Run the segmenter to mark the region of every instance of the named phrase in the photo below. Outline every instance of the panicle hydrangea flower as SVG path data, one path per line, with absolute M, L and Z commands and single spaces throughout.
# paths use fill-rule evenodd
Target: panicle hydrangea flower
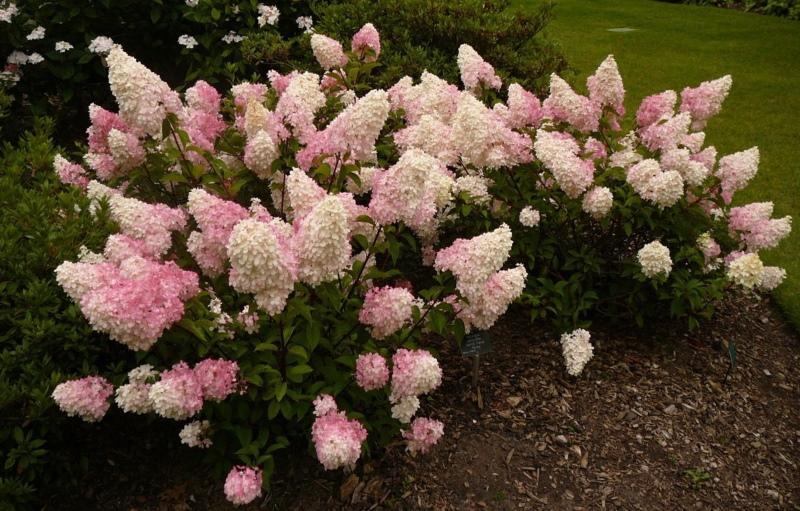
M 331 413 L 338 413 L 338 407 L 333 397 L 328 394 L 320 394 L 313 400 L 314 414 L 317 418 Z
M 232 287 L 240 292 L 255 293 L 258 305 L 270 315 L 274 315 L 282 311 L 285 306 L 288 295 L 292 292 L 297 275 L 297 259 L 291 249 L 288 234 L 281 229 L 277 219 L 267 223 L 254 219 L 244 219 L 234 227 L 227 244 L 227 253 L 231 263 L 231 270 L 229 278 Z
M 195 365 L 194 369 L 195 375 L 201 386 L 204 399 L 215 401 L 222 401 L 229 395 L 235 391 L 238 383 L 238 377 L 239 367 L 236 361 L 231 361 L 220 359 L 204 359 Z
M 599 220 L 605 217 L 610 211 L 613 205 L 613 194 L 609 188 L 605 187 L 594 187 L 584 196 L 582 204 L 582 210 L 591 215 L 594 219 Z
M 437 117 L 426 113 L 417 122 L 399 130 L 393 134 L 394 141 L 401 150 L 405 152 L 413 148 L 419 149 L 449 165 L 455 164 L 458 158 L 458 154 L 453 144 L 451 127 L 443 122 Z
M 396 402 L 404 397 L 411 396 L 417 396 L 428 393 L 434 390 L 441 384 L 442 372 L 437 359 L 426 350 L 410 350 L 402 348 L 397 350 L 392 359 L 393 363 L 391 386 L 391 401 Z
M 347 63 L 347 57 L 344 53 L 341 43 L 329 37 L 319 34 L 313 34 L 311 37 L 311 46 L 314 56 L 322 67 L 326 70 L 341 68 Z
M 272 164 L 279 155 L 279 151 L 269 134 L 264 130 L 260 130 L 255 136 L 249 137 L 245 147 L 244 158 L 244 162 L 250 170 L 254 172 L 259 178 L 264 179 L 268 178 L 272 173 Z
M 153 404 L 150 400 L 149 393 L 152 385 L 148 383 L 131 381 L 130 383 L 119 386 L 116 390 L 116 394 L 115 401 L 121 410 L 127 413 L 142 414 L 146 414 L 153 411 Z
M 567 82 L 553 72 L 550 78 L 550 94 L 543 103 L 544 117 L 559 121 L 564 121 L 583 132 L 596 131 L 599 127 L 599 121 L 601 114 L 601 110 L 598 104 L 585 97 L 574 92 Z
M 444 425 L 440 421 L 422 417 L 418 417 L 411 425 L 410 430 L 404 431 L 402 434 L 407 443 L 406 450 L 412 454 L 421 453 L 426 453 L 442 438 L 444 431 Z
M 96 198 L 103 196 L 109 201 L 111 217 L 120 227 L 121 233 L 143 242 L 152 255 L 163 255 L 172 245 L 171 232 L 184 230 L 186 222 L 186 215 L 181 209 L 171 208 L 163 204 L 149 204 L 133 198 L 127 198 L 117 193 L 108 193 L 90 182 L 88 186 L 90 192 L 97 190 Z
M 465 191 L 469 196 L 469 202 L 481 205 L 489 203 L 492 198 L 488 190 L 491 181 L 487 178 L 479 176 L 471 176 L 467 175 L 456 178 L 452 190 L 453 194 L 459 194 Z
M 773 208 L 773 202 L 758 202 L 739 207 L 731 208 L 729 216 L 729 229 L 738 232 L 748 251 L 756 251 L 776 247 L 783 238 L 789 235 L 791 231 L 791 216 L 786 216 L 779 219 L 771 219 Z
M 685 87 L 681 93 L 681 100 L 680 111 L 690 113 L 693 121 L 692 126 L 693 129 L 703 129 L 708 119 L 716 115 L 720 112 L 722 103 L 727 96 L 732 84 L 732 79 L 730 75 L 727 75 L 715 80 L 702 82 L 698 87 Z
M 375 353 L 363 353 L 356 359 L 356 380 L 359 386 L 366 391 L 376 390 L 385 386 L 389 379 L 389 370 L 385 358 L 379 354 Z
M 272 26 L 276 25 L 279 18 L 280 12 L 277 6 L 271 5 L 258 4 L 257 8 L 259 16 L 258 16 L 257 20 L 259 27 L 263 27 L 268 24 Z
M 404 77 L 388 91 L 393 108 L 404 108 L 407 121 L 414 123 L 424 115 L 431 115 L 448 124 L 451 118 L 456 111 L 458 102 L 462 95 L 457 86 L 451 84 L 431 73 L 424 71 L 421 76 L 419 85 L 414 85 L 410 77 Z
M 774 289 L 782 283 L 786 276 L 786 271 L 782 268 L 775 266 L 764 266 L 758 286 L 761 290 L 770 291 Z
M 314 285 L 335 279 L 341 270 L 349 266 L 351 251 L 349 235 L 348 213 L 341 200 L 335 196 L 328 196 L 316 205 L 308 215 L 295 224 L 294 248 L 298 259 L 298 278 L 304 282 Z
M 583 155 L 589 156 L 593 159 L 603 159 L 608 156 L 608 152 L 606 146 L 602 142 L 592 137 L 588 137 L 584 144 L 583 151 Z
M 557 132 L 551 132 L 540 129 L 536 134 L 536 139 L 533 146 L 536 156 L 553 175 L 556 181 L 569 198 L 577 198 L 591 186 L 594 176 L 594 163 L 590 160 L 583 160 L 578 155 L 580 149 L 576 141 L 571 137 L 563 135 Z
M 102 263 L 63 263 L 56 270 L 57 281 L 80 306 L 81 310 L 96 331 L 107 333 L 111 338 L 135 350 L 148 350 L 168 327 L 182 318 L 184 311 L 184 302 L 193 296 L 199 291 L 197 274 L 182 270 L 173 262 L 159 263 L 134 255 L 117 264 L 108 262 Z
M 458 280 L 459 289 L 469 296 L 477 295 L 487 280 L 494 274 L 500 270 L 509 256 L 512 245 L 512 234 L 508 225 L 503 224 L 496 229 L 469 239 L 456 239 L 451 246 L 441 250 L 437 253 L 434 267 L 439 271 L 451 271 Z
M 126 133 L 116 129 L 111 129 L 108 134 L 107 143 L 110 156 L 120 171 L 126 171 L 142 163 L 145 157 L 145 151 L 138 138 L 134 135 L 130 133 Z
M 353 52 L 360 55 L 364 62 L 375 62 L 380 54 L 381 48 L 380 36 L 377 30 L 372 23 L 367 23 L 360 28 L 354 35 L 351 42 L 351 48 Z
M 702 163 L 691 158 L 691 154 L 688 149 L 680 148 L 675 148 L 662 152 L 660 160 L 660 164 L 663 169 L 669 171 L 675 171 L 679 172 L 685 182 L 690 186 L 697 186 L 701 185 L 709 173 L 708 168 Z
M 326 470 L 335 470 L 339 468 L 353 469 L 361 454 L 362 445 L 367 437 L 367 431 L 359 421 L 347 419 L 345 412 L 331 412 L 316 418 L 312 427 L 312 437 L 318 459 Z
M 622 79 L 613 55 L 609 55 L 599 66 L 593 75 L 587 78 L 587 85 L 590 99 L 601 107 L 609 106 L 617 116 L 622 117 L 625 113 L 624 103 L 625 91 Z
M 470 45 L 461 44 L 458 51 L 457 63 L 465 89 L 473 91 L 477 90 L 481 86 L 497 90 L 501 89 L 502 83 L 501 79 L 496 75 L 493 67 L 480 56 Z
M 666 171 L 659 174 L 649 181 L 643 197 L 653 202 L 661 208 L 669 207 L 678 202 L 683 195 L 684 191 L 684 184 L 683 179 L 680 173 L 676 171 Z
M 160 380 L 150 387 L 149 398 L 153 405 L 154 411 L 159 415 L 166 418 L 177 420 L 184 420 L 193 416 L 200 411 L 203 405 L 203 388 L 195 372 L 184 362 L 179 362 L 170 369 L 161 373 Z
M 109 84 L 120 110 L 120 115 L 125 122 L 139 130 L 143 133 L 155 137 L 160 135 L 162 123 L 168 112 L 179 112 L 182 107 L 178 94 L 172 90 L 161 78 L 135 59 L 124 52 L 120 46 L 113 46 L 106 59 L 109 67 Z
M 677 101 L 677 92 L 668 90 L 661 93 L 646 97 L 641 103 L 636 115 L 637 125 L 641 128 L 649 126 L 659 121 L 673 117 L 675 110 L 675 105 Z
M 521 224 L 525 227 L 534 227 L 538 225 L 540 221 L 541 215 L 539 211 L 530 206 L 525 206 L 520 212 L 519 216 L 519 220 Z
M 245 37 L 240 35 L 235 31 L 232 30 L 220 39 L 227 44 L 239 43 L 245 39 Z
M 753 253 L 743 254 L 739 253 L 732 254 L 726 259 L 727 269 L 727 276 L 736 284 L 748 289 L 751 289 L 759 285 L 764 271 L 764 266 L 757 253 Z
M 208 193 L 204 189 L 196 188 L 189 192 L 187 203 L 187 209 L 197 223 L 199 231 L 192 232 L 187 242 L 187 248 L 205 274 L 215 276 L 222 273 L 227 256 L 227 245 L 235 224 L 248 217 L 248 211 L 240 205 L 230 201 L 226 201 Z
M 637 259 L 641 267 L 642 273 L 647 277 L 652 278 L 661 275 L 668 276 L 672 268 L 672 261 L 670 255 L 669 249 L 657 240 L 647 244 L 637 252 Z
M 192 448 L 196 447 L 203 449 L 210 447 L 213 442 L 208 436 L 210 431 L 211 423 L 207 420 L 197 421 L 197 420 L 189 423 L 184 426 L 179 433 L 179 437 L 182 443 Z
M 490 328 L 507 309 L 510 304 L 522 294 L 527 276 L 527 272 L 523 265 L 518 265 L 514 268 L 500 271 L 491 276 L 484 284 L 480 293 L 473 293 L 468 296 L 469 304 L 464 307 L 458 315 L 464 322 L 468 330 L 474 327 L 484 330 Z
M 275 108 L 275 116 L 291 127 L 295 135 L 302 143 L 306 143 L 316 131 L 314 120 L 315 113 L 326 104 L 326 97 L 320 89 L 320 76 L 308 72 L 294 75 L 285 90 L 281 95 Z
M 585 366 L 593 356 L 593 347 L 590 342 L 591 336 L 589 332 L 583 329 L 577 329 L 569 333 L 562 334 L 561 339 L 562 351 L 568 373 L 572 376 L 577 376 L 582 372 Z
M 511 128 L 516 129 L 529 126 L 536 127 L 540 124 L 543 114 L 540 101 L 533 93 L 526 91 L 523 87 L 515 83 L 508 86 L 508 92 L 507 111 L 503 116 L 507 126 Z
M 385 286 L 386 287 L 371 288 L 366 295 L 359 316 L 360 322 L 371 327 L 370 331 L 372 336 L 377 339 L 384 339 L 396 332 L 411 321 L 413 307 L 415 300 L 412 294 L 405 288 Z
M 54 168 L 60 181 L 65 184 L 69 184 L 84 189 L 87 187 L 90 180 L 85 170 L 81 165 L 70 162 L 59 154 L 56 154 L 53 162 Z
M 62 411 L 71 416 L 77 416 L 87 422 L 96 422 L 102 419 L 110 406 L 108 399 L 114 392 L 113 386 L 104 378 L 97 376 L 90 376 L 79 379 L 67 381 L 57 385 L 52 394 L 54 400 Z
M 457 104 L 457 112 L 452 116 L 451 139 L 453 148 L 457 151 L 464 163 L 473 165 L 478 168 L 488 167 L 493 168 L 515 165 L 532 161 L 530 138 L 514 131 L 507 127 L 501 117 L 495 112 L 489 109 L 479 100 L 469 93 L 463 93 Z
M 670 117 L 642 128 L 640 131 L 641 140 L 645 147 L 651 151 L 661 150 L 662 151 L 674 148 L 688 133 L 691 122 L 691 116 L 687 113 L 680 113 L 680 114 Z
M 323 130 L 315 134 L 311 139 L 307 147 L 297 153 L 298 164 L 303 168 L 308 169 L 318 155 L 342 155 L 349 153 L 350 159 L 357 161 L 376 161 L 375 143 L 388 117 L 390 107 L 387 93 L 382 90 L 373 90 L 346 108 Z
M 418 397 L 414 395 L 410 396 L 406 396 L 396 400 L 391 409 L 391 414 L 393 418 L 404 424 L 409 424 L 421 405 Z
M 242 466 L 234 466 L 229 473 L 224 484 L 224 492 L 228 501 L 237 506 L 248 504 L 262 495 L 263 475 L 261 469 Z
M 148 364 L 144 364 L 135 368 L 128 372 L 128 378 L 131 383 L 148 383 L 154 381 L 158 374 L 158 372 L 154 370 L 152 366 Z
M 717 242 L 712 238 L 710 232 L 705 232 L 698 237 L 697 242 L 698 247 L 704 255 L 706 263 L 709 263 L 721 255 L 721 248 Z
M 747 150 L 728 155 L 720 158 L 718 168 L 716 174 L 721 181 L 721 195 L 726 203 L 730 203 L 735 192 L 743 189 L 752 178 L 756 175 L 758 168 L 760 156 L 757 146 Z

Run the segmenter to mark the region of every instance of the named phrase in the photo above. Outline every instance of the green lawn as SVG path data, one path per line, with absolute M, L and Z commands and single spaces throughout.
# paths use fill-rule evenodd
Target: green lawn
M 570 78 L 585 92 L 585 79 L 608 53 L 615 54 L 628 93 L 625 107 L 632 113 L 643 96 L 669 89 L 676 90 L 727 74 L 733 75 L 733 87 L 720 115 L 709 121 L 706 143 L 715 145 L 722 155 L 758 145 L 762 154 L 759 173 L 747 189 L 739 192 L 735 199 L 737 203 L 771 200 L 775 202 L 775 216 L 794 215 L 794 231 L 777 250 L 762 253 L 764 261 L 785 267 L 790 276 L 775 292 L 778 302 L 795 326 L 800 327 L 800 178 L 800 22 L 718 8 L 692 6 L 644 0 L 556 0 L 556 20 L 547 28 L 552 38 L 560 43 L 577 75 Z M 629 32 L 612 32 L 607 30 L 622 27 L 637 29 Z

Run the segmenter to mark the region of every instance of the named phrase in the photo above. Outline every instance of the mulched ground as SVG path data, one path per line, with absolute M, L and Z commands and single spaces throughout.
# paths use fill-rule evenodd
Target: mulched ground
M 326 473 L 302 452 L 296 457 L 304 460 L 275 482 L 269 495 L 245 509 L 302 509 L 306 511 L 341 509 L 433 509 L 437 510 L 588 509 L 674 510 L 679 509 L 800 509 L 800 341 L 769 303 L 740 298 L 721 305 L 715 320 L 690 334 L 672 325 L 656 326 L 648 336 L 630 329 L 594 326 L 591 333 L 596 355 L 580 378 L 571 378 L 565 374 L 555 335 L 533 331 L 521 313 L 510 314 L 491 331 L 495 350 L 480 359 L 481 409 L 471 385 L 472 362 L 446 346 L 440 347 L 445 375 L 444 386 L 427 401 L 422 412 L 444 421 L 446 436 L 431 455 L 410 459 L 398 445 L 379 460 L 361 465 L 355 474 Z M 156 510 L 230 509 L 222 494 L 222 478 L 210 474 L 188 450 L 154 437 L 151 441 L 110 439 L 116 449 L 100 449 L 91 455 L 92 475 L 81 495 L 55 496 L 53 509 Z M 739 365 L 728 375 L 730 342 L 736 345 Z

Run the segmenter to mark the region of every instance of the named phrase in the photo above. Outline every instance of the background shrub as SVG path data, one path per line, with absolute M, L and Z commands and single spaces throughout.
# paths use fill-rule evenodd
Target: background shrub
M 87 201 L 72 191 L 65 191 L 53 174 L 52 163 L 55 148 L 51 140 L 52 122 L 38 118 L 32 132 L 26 133 L 16 146 L 6 142 L 0 157 L 0 216 L 3 220 L 0 224 L 0 454 L 0 509 L 4 502 L 9 510 L 32 498 L 34 492 L 45 484 L 66 483 L 81 466 L 80 455 L 67 447 L 75 435 L 87 435 L 90 428 L 69 419 L 57 410 L 50 396 L 54 386 L 67 377 L 102 368 L 112 373 L 127 354 L 93 332 L 75 305 L 70 302 L 55 282 L 54 268 L 65 258 L 75 257 L 79 246 L 100 247 L 108 230 L 107 216 L 101 210 L 93 220 L 86 209 Z
M 89 44 L 96 36 L 107 36 L 122 45 L 175 86 L 192 81 L 199 75 L 212 84 L 240 79 L 249 73 L 248 64 L 242 57 L 240 42 L 226 43 L 221 39 L 232 30 L 242 36 L 270 33 L 273 38 L 289 37 L 302 33 L 295 21 L 297 16 L 309 13 L 305 2 L 294 0 L 267 2 L 278 6 L 281 12 L 277 26 L 258 27 L 257 1 L 202 0 L 193 8 L 183 0 L 102 0 L 90 2 L 83 0 L 57 0 L 46 2 L 35 0 L 21 0 L 16 3 L 19 13 L 8 23 L 0 23 L 0 55 L 4 58 L 15 51 L 39 54 L 45 58 L 41 63 L 24 65 L 14 69 L 21 77 L 11 90 L 16 97 L 13 107 L 16 122 L 3 127 L 4 135 L 14 137 L 32 123 L 33 117 L 43 115 L 51 116 L 59 127 L 58 139 L 65 141 L 78 138 L 89 122 L 86 114 L 89 103 L 107 104 L 111 98 L 101 57 L 89 51 Z M 177 38 L 184 34 L 194 37 L 199 44 L 191 50 L 181 46 Z M 28 41 L 27 36 L 39 25 L 47 29 L 43 39 Z M 54 49 L 57 41 L 68 41 L 74 48 L 62 53 Z
M 467 0 L 456 2 L 437 0 L 347 0 L 342 2 L 319 3 L 315 5 L 316 31 L 345 42 L 365 23 L 372 23 L 380 33 L 382 47 L 376 87 L 389 87 L 405 75 L 418 78 L 425 69 L 452 83 L 459 82 L 459 72 L 455 60 L 460 44 L 469 44 L 506 77 L 531 89 L 541 89 L 550 73 L 562 71 L 566 66 L 564 57 L 554 44 L 540 34 L 553 15 L 551 3 L 543 3 L 540 7 L 523 10 L 510 8 L 510 0 Z
M 672 3 L 680 3 L 700 5 L 709 5 L 719 7 L 740 9 L 761 14 L 785 17 L 796 20 L 800 19 L 800 3 L 796 0 L 694 0 L 666 0 Z

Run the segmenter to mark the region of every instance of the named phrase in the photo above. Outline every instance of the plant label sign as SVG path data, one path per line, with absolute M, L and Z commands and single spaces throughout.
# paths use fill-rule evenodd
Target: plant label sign
M 491 342 L 489 334 L 487 331 L 474 331 L 464 336 L 461 346 L 462 356 L 479 356 L 487 353 L 491 351 Z

